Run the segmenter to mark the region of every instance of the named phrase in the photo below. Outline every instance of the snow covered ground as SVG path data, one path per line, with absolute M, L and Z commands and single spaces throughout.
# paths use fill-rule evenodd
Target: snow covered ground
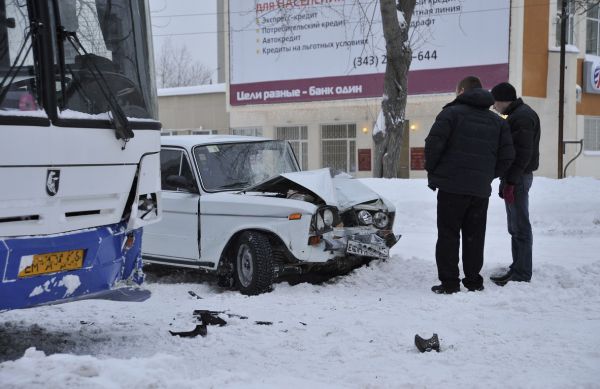
M 319 285 L 278 283 L 272 293 L 251 298 L 220 289 L 211 280 L 196 284 L 199 274 L 177 271 L 170 275 L 153 275 L 147 285 L 154 295 L 144 303 L 85 301 L 0 314 L 0 388 L 284 388 L 511 387 L 544 388 L 599 387 L 600 369 L 600 180 L 581 178 L 558 180 L 535 178 L 531 194 L 531 217 L 534 229 L 534 277 L 531 283 L 510 283 L 504 288 L 486 282 L 483 293 L 462 292 L 451 296 L 435 295 L 429 290 L 437 281 L 434 257 L 435 237 L 435 194 L 426 187 L 424 180 L 364 179 L 365 183 L 394 202 L 398 210 L 396 229 L 404 236 L 392 251 L 392 260 L 367 266 Z M 503 203 L 493 194 L 489 208 L 484 278 L 508 264 L 511 256 Z M 223 327 L 209 326 L 207 337 L 186 338 L 172 337 L 167 330 L 191 330 L 195 326 L 192 312 L 197 309 L 224 311 L 248 318 L 222 316 L 228 323 Z M 442 351 L 419 354 L 413 343 L 415 333 L 428 338 L 435 332 L 439 335 Z M 269 321 L 273 325 L 257 325 L 255 321 Z M 194 291 L 201 299 L 191 296 L 187 291 Z

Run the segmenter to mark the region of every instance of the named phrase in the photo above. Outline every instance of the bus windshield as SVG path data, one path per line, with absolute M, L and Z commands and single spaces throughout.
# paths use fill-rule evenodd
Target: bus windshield
M 143 0 L 56 0 L 58 4 L 59 39 L 57 68 L 59 69 L 58 100 L 61 118 L 94 118 L 109 111 L 109 99 L 115 99 L 128 118 L 156 119 L 155 92 L 151 72 L 153 68 L 152 55 L 148 42 L 149 28 L 147 11 Z
M 0 116 L 46 116 L 44 108 L 53 114 L 57 109 L 59 119 L 94 119 L 114 121 L 115 112 L 130 119 L 157 120 L 156 92 L 154 87 L 153 60 L 149 14 L 146 0 L 0 0 Z M 56 95 L 45 104 L 56 102 L 57 107 L 42 107 L 42 94 L 43 90 Z M 40 49 L 45 43 L 43 37 L 52 36 L 52 50 L 47 54 L 41 53 Z M 50 20 L 45 20 L 44 12 L 39 11 L 46 7 Z M 54 66 L 47 72 L 42 71 L 42 66 Z M 55 79 L 43 79 L 42 74 L 49 75 Z M 30 14 L 39 14 L 34 21 Z M 49 62 L 47 55 L 53 55 Z
M 0 0 L 0 115 L 39 116 L 46 116 L 39 106 L 40 96 L 40 90 L 39 79 L 35 77 L 34 61 L 32 50 L 32 39 L 29 21 L 27 2 L 23 0 Z

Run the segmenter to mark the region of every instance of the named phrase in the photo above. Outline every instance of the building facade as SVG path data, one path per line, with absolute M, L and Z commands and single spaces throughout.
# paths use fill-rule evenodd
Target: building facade
M 229 133 L 229 115 L 227 111 L 226 92 L 226 85 L 222 83 L 207 85 L 158 89 L 157 93 L 159 102 L 159 118 L 163 125 L 163 135 L 177 135 Z
M 359 177 L 371 177 L 374 147 L 372 136 L 380 112 L 382 87 L 381 68 L 351 77 L 321 77 L 303 65 L 297 71 L 308 78 L 277 81 L 296 70 L 279 69 L 282 65 L 295 69 L 294 57 L 309 61 L 322 61 L 325 68 L 328 62 L 326 43 L 293 46 L 295 40 L 317 39 L 310 32 L 323 35 L 323 23 L 333 32 L 334 19 L 320 19 L 314 12 L 316 5 L 302 10 L 296 16 L 277 13 L 279 5 L 301 6 L 325 2 L 295 1 L 281 2 L 271 1 L 253 2 L 257 25 L 236 29 L 236 23 L 247 23 L 247 19 L 241 20 L 243 0 L 219 1 L 224 26 L 228 26 L 220 40 L 225 49 L 219 52 L 225 69 L 225 90 L 212 98 L 225 102 L 228 128 L 218 127 L 221 133 L 256 135 L 289 140 L 293 145 L 303 170 L 330 166 Z M 471 24 L 478 34 L 469 41 L 458 35 L 448 40 L 456 52 L 465 48 L 460 45 L 475 45 L 482 54 L 474 53 L 472 61 L 489 57 L 488 63 L 469 62 L 469 49 L 457 59 L 447 58 L 441 68 L 434 69 L 418 58 L 413 59 L 406 112 L 407 125 L 400 164 L 404 177 L 425 177 L 423 155 L 424 141 L 435 118 L 445 104 L 454 99 L 454 85 L 465 75 L 478 75 L 487 89 L 506 79 L 515 86 L 519 95 L 538 112 L 541 122 L 540 167 L 536 174 L 556 178 L 559 170 L 558 107 L 559 98 L 560 58 L 558 19 L 561 3 L 551 0 L 455 1 L 434 8 L 423 0 L 418 16 L 412 23 L 450 24 L 452 17 L 459 17 L 465 29 Z M 569 5 L 567 32 L 563 141 L 565 141 L 562 170 L 568 165 L 566 175 L 600 177 L 600 10 L 597 5 L 584 12 Z M 159 93 L 161 119 L 167 128 L 173 126 L 165 119 L 174 106 L 166 108 Z M 332 7 L 357 3 L 349 0 L 331 0 Z M 425 46 L 414 53 L 422 57 L 434 53 Z M 327 86 L 350 80 L 355 83 L 344 86 Z M 346 39 L 343 44 L 360 43 L 358 39 Z M 302 89 L 309 79 L 313 86 Z M 189 107 L 190 112 L 198 113 L 200 109 Z M 441 43 L 435 51 L 442 56 Z M 435 48 L 437 40 L 428 42 Z M 286 66 L 285 54 L 291 58 Z M 328 93 L 339 97 L 323 97 Z M 454 66 L 457 62 L 467 66 Z M 477 9 L 469 9 L 469 3 Z

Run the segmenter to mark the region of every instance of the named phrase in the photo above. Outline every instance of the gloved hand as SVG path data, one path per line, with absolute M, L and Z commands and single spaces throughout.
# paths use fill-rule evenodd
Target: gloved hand
M 432 184 L 428 184 L 428 186 L 432 191 L 436 191 L 437 188 Z
M 514 203 L 515 199 L 514 194 L 514 185 L 509 184 L 505 184 L 501 192 L 501 196 L 500 197 L 504 199 L 506 203 L 510 204 Z

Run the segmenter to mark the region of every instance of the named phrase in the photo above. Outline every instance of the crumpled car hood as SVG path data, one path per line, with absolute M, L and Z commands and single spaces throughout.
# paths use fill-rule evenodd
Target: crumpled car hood
M 265 192 L 283 192 L 300 188 L 307 190 L 313 195 L 321 199 L 328 205 L 337 207 L 341 211 L 349 208 L 355 205 L 380 199 L 378 194 L 359 181 L 347 175 L 340 175 L 332 177 L 329 169 L 325 168 L 323 169 L 299 172 L 285 173 L 258 184 L 246 189 L 244 192 L 250 192 L 254 191 Z

